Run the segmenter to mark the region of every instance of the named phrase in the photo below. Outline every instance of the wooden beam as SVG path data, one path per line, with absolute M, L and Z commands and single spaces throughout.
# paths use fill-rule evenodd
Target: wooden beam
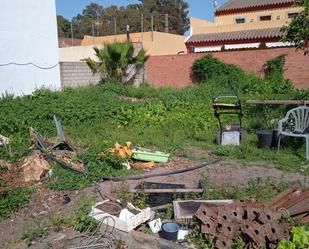
M 248 104 L 257 105 L 291 105 L 309 105 L 309 100 L 248 100 L 244 103 Z
M 132 189 L 128 192 L 135 193 L 137 193 L 141 192 L 149 194 L 154 193 L 193 193 L 191 192 L 197 193 L 201 193 L 205 190 L 201 189 Z

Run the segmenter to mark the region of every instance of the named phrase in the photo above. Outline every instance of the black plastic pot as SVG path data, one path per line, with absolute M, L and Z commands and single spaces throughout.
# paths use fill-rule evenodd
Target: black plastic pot
M 161 228 L 162 229 L 161 236 L 166 239 L 172 241 L 177 241 L 179 229 L 180 229 L 179 225 L 175 223 L 171 222 L 166 222 L 168 223 L 164 223 Z
M 274 137 L 277 135 L 275 135 L 273 130 L 259 130 L 258 132 L 257 130 L 258 144 L 258 148 L 272 148 L 270 147 L 274 146 L 275 141 Z

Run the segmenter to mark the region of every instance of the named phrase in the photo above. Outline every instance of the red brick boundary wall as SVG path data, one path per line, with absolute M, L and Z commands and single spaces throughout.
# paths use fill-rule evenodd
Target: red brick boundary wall
M 296 88 L 309 88 L 309 55 L 304 56 L 302 52 L 296 52 L 294 48 L 276 48 L 272 49 L 239 51 L 215 52 L 210 53 L 215 57 L 227 63 L 237 65 L 249 73 L 256 73 L 263 76 L 262 68 L 266 61 L 280 55 L 286 55 L 285 74 L 285 78 L 291 80 Z M 146 79 L 153 87 L 172 87 L 179 88 L 191 85 L 196 81 L 192 74 L 191 68 L 194 61 L 199 58 L 207 54 L 206 52 L 201 54 L 174 55 L 162 56 L 151 56 L 148 60 L 146 66 Z

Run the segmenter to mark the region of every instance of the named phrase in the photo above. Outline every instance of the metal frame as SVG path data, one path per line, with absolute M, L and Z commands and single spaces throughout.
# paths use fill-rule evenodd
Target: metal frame
M 242 138 L 241 130 L 242 132 L 242 122 L 243 112 L 241 102 L 239 97 L 235 95 L 226 95 L 224 96 L 220 96 L 213 98 L 213 104 L 214 114 L 217 119 L 218 119 L 220 130 L 220 145 L 222 142 L 222 135 L 225 130 L 223 126 L 223 121 L 222 123 L 221 116 L 224 115 L 237 115 L 239 120 L 239 126 L 238 130 L 240 134 L 240 142 Z M 227 104 L 222 101 L 222 100 L 230 98 L 229 99 L 235 98 L 235 103 L 233 104 Z

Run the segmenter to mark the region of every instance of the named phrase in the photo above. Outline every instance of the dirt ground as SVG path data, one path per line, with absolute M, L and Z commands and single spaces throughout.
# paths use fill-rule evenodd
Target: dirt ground
M 42 183 L 36 184 L 37 190 L 33 195 L 29 204 L 21 210 L 15 213 L 8 219 L 0 222 L 0 248 L 11 249 L 19 249 L 28 248 L 25 242 L 20 240 L 20 236 L 29 222 L 35 219 L 39 219 L 48 220 L 50 217 L 68 214 L 73 212 L 74 202 L 84 195 L 95 195 L 93 186 L 86 188 L 81 191 L 71 191 L 65 192 L 47 190 Z M 291 182 L 295 181 L 299 181 L 308 187 L 308 179 L 304 176 L 298 173 L 285 172 L 278 169 L 271 165 L 249 163 L 246 167 L 235 161 L 229 160 L 223 160 L 200 169 L 180 174 L 149 178 L 148 177 L 147 181 L 163 183 L 174 183 L 185 184 L 187 188 L 197 188 L 201 178 L 207 176 L 210 182 L 214 183 L 221 186 L 228 186 L 245 185 L 250 179 L 271 177 L 277 182 L 284 180 Z M 66 248 L 70 248 L 74 245 L 79 245 L 81 238 L 73 239 L 72 238 L 80 235 L 71 229 L 58 232 L 51 232 L 46 236 L 36 241 L 30 248 L 39 249 L 51 248 L 55 249 Z M 168 164 L 160 165 L 145 173 L 145 175 L 154 174 L 192 167 L 201 163 L 195 160 L 179 157 L 174 157 Z M 105 181 L 100 184 L 102 192 L 116 197 L 118 191 L 125 186 L 134 188 L 142 181 L 129 181 L 117 182 Z M 67 204 L 63 204 L 63 197 L 66 193 L 71 198 L 71 202 Z M 193 156 L 200 157 L 205 156 L 205 152 L 195 150 Z M 96 197 L 100 200 L 99 196 Z

